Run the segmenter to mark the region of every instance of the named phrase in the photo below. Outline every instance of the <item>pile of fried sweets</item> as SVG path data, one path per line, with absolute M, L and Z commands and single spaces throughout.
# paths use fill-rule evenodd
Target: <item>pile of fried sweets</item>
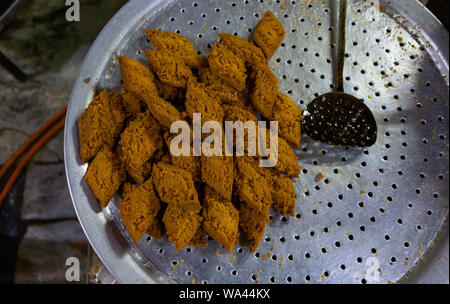
M 219 34 L 222 43 L 215 43 L 206 59 L 199 56 L 190 40 L 178 34 L 156 30 L 147 30 L 146 35 L 154 49 L 146 49 L 147 66 L 131 58 L 119 57 L 123 85 L 121 94 L 104 91 L 94 98 L 78 121 L 81 160 L 89 163 L 85 179 L 96 198 L 105 208 L 115 193 L 121 197 L 120 212 L 124 225 L 136 243 L 145 233 L 159 240 L 165 235 L 174 244 L 177 251 L 188 246 L 207 246 L 206 233 L 231 253 L 243 233 L 242 242 L 247 242 L 252 252 L 256 250 L 269 220 L 270 206 L 284 215 L 294 215 L 296 194 L 291 178 L 298 176 L 300 170 L 296 156 L 290 145 L 299 146 L 301 111 L 288 96 L 278 91 L 278 80 L 269 67 L 268 61 L 284 39 L 285 31 L 279 20 L 268 10 L 255 28 L 253 42 L 227 33 Z M 193 113 L 201 113 L 202 120 L 227 121 L 257 121 L 257 112 L 265 119 L 279 122 L 278 161 L 274 168 L 260 167 L 257 156 L 173 156 L 168 148 L 175 135 L 169 132 L 172 122 L 183 120 L 191 125 Z

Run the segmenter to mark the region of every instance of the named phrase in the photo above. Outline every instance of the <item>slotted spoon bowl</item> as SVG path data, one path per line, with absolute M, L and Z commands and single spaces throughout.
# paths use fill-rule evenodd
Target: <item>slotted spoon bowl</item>
M 107 25 L 91 48 L 81 68 L 70 99 L 65 132 L 65 163 L 68 182 L 73 202 L 81 224 L 93 248 L 114 277 L 121 283 L 148 283 L 153 282 L 206 283 L 376 283 L 397 282 L 409 273 L 432 245 L 448 215 L 448 91 L 448 31 L 417 1 L 381 1 L 381 13 L 376 1 L 348 1 L 344 81 L 345 91 L 363 100 L 373 112 L 378 125 L 378 141 L 368 149 L 350 149 L 325 145 L 302 138 L 301 147 L 296 150 L 302 170 L 300 178 L 294 180 L 297 196 L 296 217 L 285 217 L 272 212 L 272 222 L 267 225 L 263 239 L 256 253 L 249 253 L 249 248 L 237 246 L 230 255 L 215 241 L 209 241 L 208 248 L 189 248 L 176 253 L 173 244 L 164 239 L 157 241 L 145 236 L 135 246 L 122 226 L 118 209 L 119 199 L 115 197 L 106 209 L 102 209 L 83 180 L 88 165 L 81 165 L 76 122 L 95 94 L 102 89 L 113 89 L 120 93 L 120 77 L 117 59 L 119 55 L 131 56 L 145 62 L 144 49 L 150 47 L 144 35 L 145 28 L 158 28 L 179 33 L 191 39 L 201 54 L 206 55 L 220 32 L 229 32 L 247 38 L 266 10 L 272 10 L 286 28 L 287 34 L 282 45 L 269 62 L 280 81 L 279 90 L 289 95 L 303 109 L 308 101 L 332 89 L 335 84 L 332 76 L 336 59 L 335 1 L 184 1 L 157 1 L 133 0 L 126 4 Z M 90 76 L 89 84 L 82 81 Z

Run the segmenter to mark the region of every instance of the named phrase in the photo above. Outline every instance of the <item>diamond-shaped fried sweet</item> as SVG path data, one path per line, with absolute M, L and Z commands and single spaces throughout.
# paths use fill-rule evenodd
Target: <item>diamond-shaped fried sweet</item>
M 199 83 L 192 79 L 188 83 L 186 94 L 186 100 L 185 104 L 186 108 L 186 112 L 192 120 L 194 113 L 200 113 L 201 115 L 202 122 L 211 121 L 216 121 L 220 124 L 222 124 L 223 118 L 223 110 L 219 100 L 217 96 L 212 95 L 208 92 L 203 84 Z
M 251 78 L 250 94 L 249 95 L 251 102 L 254 108 L 261 113 L 264 117 L 269 118 L 272 116 L 272 111 L 274 107 L 278 91 L 278 80 L 271 70 L 267 65 L 256 65 L 252 71 Z
M 161 207 L 159 198 L 156 195 L 153 184 L 152 178 L 149 179 L 138 187 L 133 187 L 130 191 L 125 194 L 120 206 L 120 213 L 125 227 L 136 244 L 141 236 L 148 231 L 157 220 L 156 216 Z
M 293 101 L 290 97 L 284 94 L 279 92 L 276 99 L 275 105 L 272 112 L 271 121 L 278 121 L 279 127 L 279 135 L 285 139 L 290 143 L 298 147 L 300 145 L 301 129 L 300 122 L 302 114 L 301 110 Z
M 145 55 L 146 53 L 148 63 L 151 69 L 158 77 L 160 81 L 169 85 L 180 88 L 186 88 L 188 79 L 194 77 L 191 70 L 185 64 L 183 60 L 179 55 L 164 51 L 150 50 L 145 50 Z
M 239 212 L 239 224 L 243 233 L 245 237 L 249 242 L 250 252 L 255 252 L 259 245 L 264 233 L 265 227 L 267 223 L 267 218 L 261 215 L 252 208 L 248 203 L 242 203 Z
M 225 199 L 216 193 L 206 185 L 204 196 L 202 214 L 204 219 L 203 228 L 211 237 L 221 244 L 231 253 L 232 253 L 237 238 L 239 234 L 239 213 L 230 201 Z
M 230 50 L 227 47 L 216 42 L 213 46 L 210 53 L 208 55 L 208 59 L 211 72 L 217 76 L 240 92 L 246 88 L 246 78 L 247 78 L 245 65 L 243 61 Z
M 184 209 L 195 210 L 197 213 L 201 208 L 197 193 L 191 173 L 188 171 L 168 164 L 156 163 L 153 167 L 152 175 L 155 187 L 160 199 L 170 205 L 176 205 Z
M 78 120 L 78 126 L 80 145 L 80 153 L 83 164 L 92 159 L 103 146 L 106 145 L 111 149 L 114 145 L 115 141 L 120 134 L 126 116 L 122 106 L 120 97 L 113 92 L 102 91 L 101 93 L 94 98 Z
M 166 209 L 163 216 L 163 222 L 165 227 L 168 240 L 174 243 L 177 251 L 188 246 L 195 235 L 202 222 L 202 217 L 198 213 L 198 212 L 191 209 L 185 209 L 175 204 L 169 204 Z
M 286 33 L 284 28 L 280 21 L 275 17 L 271 11 L 267 11 L 264 16 L 259 22 L 255 28 L 254 32 L 254 36 L 253 40 L 263 51 L 266 57 L 266 58 L 270 58 L 275 52 L 278 48 L 282 42 L 284 38 Z
M 117 191 L 126 178 L 126 174 L 124 168 L 116 154 L 111 151 L 106 145 L 95 157 L 91 162 L 84 177 L 94 195 L 105 208 L 111 199 Z
M 236 36 L 228 33 L 219 33 L 219 36 L 224 44 L 236 55 L 242 59 L 246 65 L 258 65 L 260 64 L 267 65 L 267 60 L 263 52 L 259 47 L 245 39 Z
M 201 176 L 203 181 L 216 192 L 224 198 L 231 201 L 233 186 L 233 179 L 234 173 L 233 156 L 214 156 L 216 155 L 209 156 L 201 155 Z
M 139 184 L 144 182 L 151 170 L 151 166 L 148 162 L 155 152 L 162 147 L 162 137 L 160 134 L 160 127 L 157 121 L 148 112 L 137 115 L 135 119 L 131 121 L 121 135 L 121 138 L 118 145 L 118 153 L 124 164 L 129 175 Z
M 146 34 L 151 43 L 156 50 L 160 50 L 175 54 L 183 58 L 184 62 L 188 67 L 198 69 L 202 64 L 202 59 L 197 53 L 191 41 L 185 37 L 179 34 L 159 30 L 155 30 L 147 29 Z
M 267 182 L 266 178 L 258 172 L 257 168 L 254 167 L 259 164 L 251 157 L 246 156 L 244 157 L 236 157 L 236 162 L 237 172 L 235 175 L 235 187 L 241 201 L 245 202 L 258 213 L 268 221 L 270 206 L 272 202 L 270 190 L 270 186 Z

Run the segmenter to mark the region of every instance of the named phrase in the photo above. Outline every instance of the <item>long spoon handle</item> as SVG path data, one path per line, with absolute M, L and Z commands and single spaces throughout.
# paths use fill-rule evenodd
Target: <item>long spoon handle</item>
M 344 64 L 345 58 L 345 51 L 346 29 L 346 22 L 347 0 L 340 0 L 339 25 L 338 48 L 338 53 L 336 81 L 337 81 L 336 86 L 336 92 L 344 92 L 343 75 Z

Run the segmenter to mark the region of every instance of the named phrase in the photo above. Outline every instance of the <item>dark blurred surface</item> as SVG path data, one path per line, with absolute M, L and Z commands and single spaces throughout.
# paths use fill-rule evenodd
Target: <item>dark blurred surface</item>
M 449 27 L 449 1 L 447 0 L 429 0 L 427 4 L 427 6 L 433 13 L 444 25 L 447 29 L 448 31 Z
M 90 45 L 109 19 L 122 7 L 126 0 L 80 0 L 81 22 L 69 22 L 64 18 L 67 7 L 64 0 L 40 0 L 22 1 L 23 5 L 8 23 L 2 23 L 0 27 L 0 52 L 29 76 L 25 82 L 18 82 L 4 69 L 0 67 L 0 164 L 4 163 L 20 146 L 23 142 L 52 116 L 68 103 L 72 86 L 80 65 Z M 63 132 L 61 131 L 52 138 L 35 156 L 9 194 L 0 212 L 0 283 L 67 283 L 65 279 L 66 260 L 69 256 L 79 258 L 81 269 L 81 282 L 86 282 L 87 274 L 87 254 L 88 242 L 77 220 L 67 188 L 63 159 Z M 5 10 L 13 1 L 0 0 L 0 17 Z M 5 180 L 0 182 L 1 190 Z
M 2 0 L 0 3 L 0 16 L 2 16 L 10 6 L 15 0 Z
M 22 222 L 20 213 L 23 200 L 23 193 L 25 181 L 25 175 L 22 174 L 11 191 L 8 197 L 5 201 L 0 214 L 0 283 L 6 283 L 13 282 L 14 278 L 14 273 L 17 256 L 17 252 L 19 245 L 24 233 L 24 227 Z M 0 187 L 3 187 L 5 180 L 4 178 L 0 183 Z

